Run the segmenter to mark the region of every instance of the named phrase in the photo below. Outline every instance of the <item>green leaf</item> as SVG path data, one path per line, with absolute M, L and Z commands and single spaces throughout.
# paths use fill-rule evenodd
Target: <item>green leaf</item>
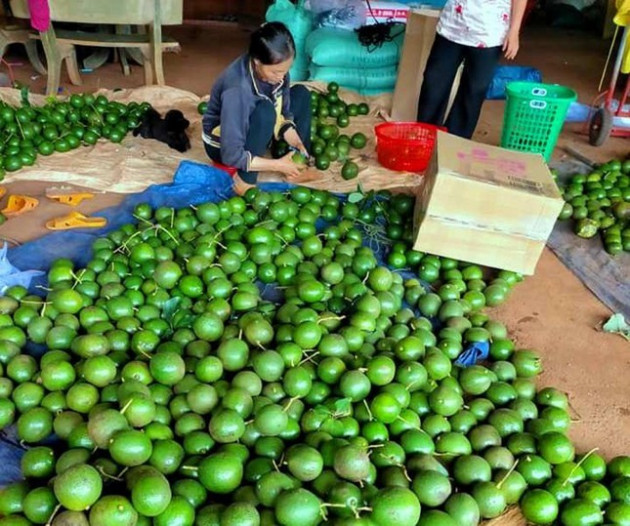
M 177 297 L 173 297 L 165 302 L 162 311 L 162 317 L 170 324 L 177 310 L 181 300 L 181 298 Z
M 624 316 L 620 313 L 617 313 L 610 317 L 608 321 L 604 323 L 602 327 L 603 331 L 609 333 L 618 334 L 629 340 L 630 340 L 630 326 L 625 320 Z
M 29 90 L 28 86 L 23 86 L 20 90 L 21 98 L 21 102 L 23 106 L 28 107 L 30 106 L 29 95 Z
M 345 416 L 350 414 L 351 408 L 351 398 L 343 398 L 335 401 L 334 405 L 335 411 L 335 415 L 340 416 Z
M 315 414 L 316 414 L 320 417 L 328 417 L 332 414 L 330 410 L 324 406 L 322 405 L 318 405 L 313 409 Z
M 357 192 L 353 192 L 349 194 L 348 198 L 348 202 L 351 203 L 357 203 L 363 200 L 365 196 L 361 193 Z
M 173 325 L 173 329 L 191 328 L 193 323 L 197 317 L 195 314 L 190 311 L 177 311 Z

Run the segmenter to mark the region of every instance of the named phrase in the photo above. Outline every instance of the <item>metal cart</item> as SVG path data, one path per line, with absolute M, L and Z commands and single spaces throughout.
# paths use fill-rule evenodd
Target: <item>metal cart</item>
M 628 44 L 629 27 L 623 27 L 621 42 L 620 41 L 608 89 L 600 94 L 595 100 L 593 104 L 594 111 L 592 111 L 588 123 L 588 129 L 589 143 L 594 146 L 602 146 L 610 136 L 621 137 L 630 137 L 630 127 L 615 125 L 614 117 L 630 118 L 630 109 L 625 109 L 630 93 L 630 75 L 628 75 L 620 99 L 616 100 L 617 86 Z M 605 77 L 608 61 L 602 75 L 602 82 Z M 615 43 L 615 37 L 611 45 L 611 54 Z M 619 34 L 618 30 L 615 35 Z

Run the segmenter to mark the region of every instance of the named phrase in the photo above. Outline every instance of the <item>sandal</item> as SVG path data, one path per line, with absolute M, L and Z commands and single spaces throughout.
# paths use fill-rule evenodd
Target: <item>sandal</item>
M 59 203 L 71 206 L 77 206 L 84 200 L 93 198 L 94 194 L 87 192 L 73 192 L 67 188 L 63 187 L 53 187 L 46 190 L 46 196 L 51 199 L 58 201 Z
M 20 195 L 11 195 L 8 199 L 7 205 L 1 212 L 4 216 L 9 217 L 16 216 L 34 209 L 40 203 L 37 199 L 32 197 Z
M 46 223 L 46 228 L 50 230 L 66 230 L 78 228 L 100 228 L 106 226 L 107 220 L 101 217 L 88 217 L 78 212 L 71 212 L 65 216 L 53 219 Z

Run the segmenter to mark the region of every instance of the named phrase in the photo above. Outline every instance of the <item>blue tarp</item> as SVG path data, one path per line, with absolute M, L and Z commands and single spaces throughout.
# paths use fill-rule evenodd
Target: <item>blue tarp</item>
M 85 266 L 91 258 L 91 246 L 95 239 L 128 223 L 134 223 L 133 212 L 135 206 L 141 203 L 148 203 L 154 208 L 165 206 L 179 208 L 210 201 L 216 202 L 234 196 L 231 178 L 224 172 L 210 166 L 184 160 L 180 165 L 171 184 L 153 185 L 141 193 L 130 195 L 120 204 L 102 211 L 99 215 L 107 218 L 109 224 L 101 229 L 76 230 L 52 233 L 10 250 L 9 255 L 10 262 L 19 269 L 47 270 L 57 258 L 70 258 L 79 267 Z M 14 427 L 0 432 L 0 461 L 4 468 L 0 473 L 0 487 L 20 479 L 19 462 L 23 452 L 17 441 Z M 483 351 L 475 348 L 467 350 L 462 365 L 471 365 L 486 356 Z M 266 191 L 286 191 L 293 186 L 285 183 L 262 183 L 259 188 Z M 387 246 L 373 247 L 377 258 L 383 265 Z M 271 286 L 265 286 L 262 291 L 264 297 L 273 301 L 276 290 Z M 412 271 L 400 271 L 404 278 L 418 277 Z M 31 288 L 44 283 L 45 276 L 38 282 L 31 283 Z
M 148 203 L 153 207 L 168 206 L 179 208 L 208 201 L 217 201 L 234 196 L 231 187 L 231 178 L 223 171 L 207 165 L 184 161 L 179 166 L 172 183 L 151 186 L 141 193 L 130 195 L 120 204 L 99 212 L 99 216 L 107 218 L 108 225 L 101 229 L 80 229 L 52 233 L 10 250 L 9 257 L 12 264 L 23 270 L 30 269 L 47 270 L 53 261 L 59 258 L 71 258 L 79 267 L 87 264 L 91 256 L 91 245 L 95 239 L 128 223 L 134 223 L 133 210 L 139 203 Z
M 141 203 L 148 203 L 154 208 L 165 206 L 180 208 L 210 201 L 219 201 L 234 196 L 231 178 L 223 171 L 210 166 L 184 160 L 179 166 L 172 183 L 151 186 L 141 193 L 129 195 L 122 203 L 99 212 L 99 216 L 107 218 L 108 225 L 101 229 L 80 229 L 52 233 L 9 250 L 9 260 L 16 267 L 22 270 L 47 270 L 55 259 L 70 258 L 79 267 L 85 266 L 91 258 L 91 246 L 95 239 L 119 228 L 124 224 L 136 222 L 133 216 L 134 207 Z M 284 183 L 266 183 L 259 186 L 266 190 L 284 191 L 290 186 Z M 32 285 L 42 285 L 45 281 L 45 276 L 36 281 Z
M 108 226 L 98 230 L 77 230 L 53 233 L 10 250 L 9 259 L 12 264 L 21 269 L 33 269 L 46 270 L 54 260 L 62 257 L 72 259 L 79 266 L 83 266 L 91 259 L 91 245 L 96 238 L 125 224 L 135 222 L 132 215 L 134 207 L 140 203 L 148 203 L 153 207 L 168 206 L 179 208 L 208 201 L 218 201 L 234 196 L 230 177 L 224 172 L 207 165 L 184 161 L 177 171 L 171 184 L 154 185 L 141 193 L 128 196 L 122 203 L 98 213 L 108 219 Z M 612 309 L 623 312 L 630 318 L 626 301 L 630 294 L 629 285 L 621 278 L 625 275 L 622 271 L 627 265 L 628 254 L 614 259 L 603 252 L 600 244 L 591 240 L 588 244 L 570 232 L 567 224 L 559 223 L 550 240 L 550 246 L 565 264 L 578 275 L 593 292 Z M 4 468 L 0 472 L 0 487 L 20 478 L 19 462 L 23 451 L 17 443 L 14 428 L 0 433 L 0 462 Z M 459 364 L 468 366 L 487 357 L 487 348 L 483 346 L 472 346 L 462 353 Z M 267 183 L 259 186 L 265 191 L 286 191 L 292 186 L 284 183 Z M 382 249 L 377 255 L 381 263 L 385 255 Z M 404 278 L 414 277 L 411 272 L 402 272 Z M 263 292 L 274 292 L 271 287 Z

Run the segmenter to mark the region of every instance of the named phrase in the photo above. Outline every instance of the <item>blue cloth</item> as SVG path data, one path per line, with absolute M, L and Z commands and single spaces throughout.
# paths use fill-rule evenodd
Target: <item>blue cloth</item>
M 474 365 L 488 358 L 490 346 L 488 342 L 479 342 L 469 345 L 460 355 L 455 362 L 456 365 L 467 367 Z
M 43 275 L 43 272 L 38 270 L 21 270 L 13 266 L 7 258 L 8 248 L 6 242 L 0 249 L 0 294 L 4 294 L 4 291 L 13 286 L 21 286 L 27 288 L 29 288 L 33 278 Z
M 576 101 L 571 103 L 564 122 L 586 122 L 589 118 L 591 110 L 593 109 L 589 106 Z
M 15 428 L 11 427 L 0 432 L 0 462 L 2 466 L 2 470 L 0 470 L 0 489 L 8 484 L 22 479 L 20 462 L 25 450 L 19 445 L 16 433 Z
M 496 67 L 493 78 L 486 94 L 486 99 L 491 100 L 504 100 L 506 97 L 506 86 L 511 82 L 517 81 L 542 82 L 542 75 L 540 71 L 531 67 L 508 65 L 502 65 Z

